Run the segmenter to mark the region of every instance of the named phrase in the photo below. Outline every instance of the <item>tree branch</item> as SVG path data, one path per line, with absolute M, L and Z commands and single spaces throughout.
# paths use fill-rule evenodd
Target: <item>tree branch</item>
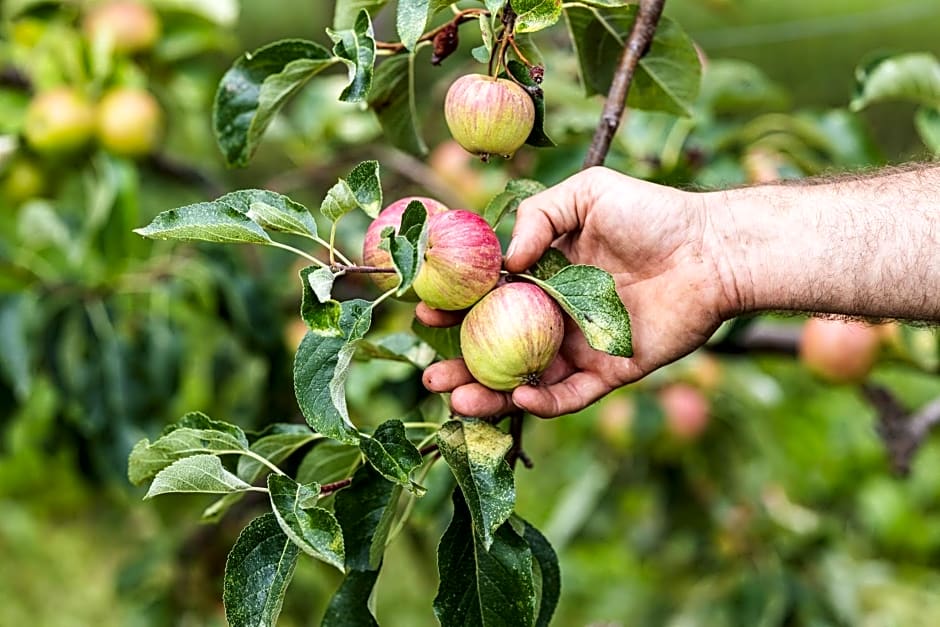
M 625 109 L 627 96 L 639 61 L 647 52 L 651 44 L 663 10 L 665 0 L 640 0 L 637 17 L 629 35 L 618 67 L 614 75 L 601 118 L 583 165 L 585 169 L 594 166 L 603 165 L 613 138 L 619 126 Z
M 887 448 L 892 469 L 898 476 L 907 476 L 910 472 L 911 463 L 916 452 L 930 433 L 940 422 L 940 397 L 929 402 L 914 413 L 910 413 L 894 396 L 887 388 L 873 384 L 865 384 L 862 389 L 866 397 L 878 413 L 878 432 Z
M 469 8 L 461 11 L 451 20 L 423 34 L 417 41 L 419 42 L 431 41 L 439 34 L 454 28 L 465 22 L 478 19 L 479 15 L 489 15 L 489 11 L 485 9 L 473 8 Z M 400 42 L 390 42 L 376 41 L 376 49 L 389 51 L 394 54 L 406 51 L 405 45 Z

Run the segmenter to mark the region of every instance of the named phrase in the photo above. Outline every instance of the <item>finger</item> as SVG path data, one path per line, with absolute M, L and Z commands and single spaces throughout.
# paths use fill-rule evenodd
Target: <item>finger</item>
M 464 311 L 457 312 L 451 311 L 446 311 L 432 308 L 420 301 L 415 309 L 415 314 L 419 321 L 426 326 L 433 327 L 448 327 L 455 326 L 461 322 L 465 314 Z
M 584 372 L 578 372 L 557 383 L 543 386 L 522 386 L 514 390 L 512 399 L 515 405 L 539 417 L 548 418 L 580 411 L 612 390 L 596 375 Z
M 456 388 L 475 381 L 467 368 L 462 359 L 452 359 L 433 364 L 426 369 L 422 376 L 422 381 L 426 389 L 432 392 L 443 393 L 450 392 Z
M 475 417 L 485 417 L 503 415 L 517 410 L 509 393 L 499 392 L 487 388 L 481 384 L 475 382 L 455 388 L 451 395 L 451 406 L 455 412 L 464 416 Z
M 577 209 L 577 198 L 584 183 L 583 176 L 575 175 L 557 185 L 526 199 L 519 205 L 512 240 L 507 251 L 505 262 L 506 269 L 512 272 L 522 272 L 534 264 L 555 239 L 568 232 L 578 229 L 580 225 Z

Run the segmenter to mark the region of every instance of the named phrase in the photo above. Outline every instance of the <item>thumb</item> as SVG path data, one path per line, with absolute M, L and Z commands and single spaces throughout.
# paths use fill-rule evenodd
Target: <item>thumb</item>
M 575 185 L 570 178 L 561 183 L 522 201 L 518 208 L 512 239 L 507 250 L 505 261 L 506 269 L 511 272 L 522 272 L 533 265 L 557 238 L 581 227 L 576 206 Z

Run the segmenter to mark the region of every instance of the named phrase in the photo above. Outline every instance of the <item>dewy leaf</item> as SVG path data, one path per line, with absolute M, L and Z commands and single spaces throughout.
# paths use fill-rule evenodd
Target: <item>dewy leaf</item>
M 379 165 L 377 161 L 366 161 L 357 165 L 345 179 L 340 179 L 328 192 L 321 204 L 320 210 L 323 215 L 334 222 L 347 213 L 359 207 L 372 218 L 377 217 L 381 209 L 382 195 L 379 171 Z
M 940 108 L 933 109 L 929 108 L 920 108 L 915 115 L 915 125 L 922 140 L 927 147 L 936 154 L 940 156 Z
M 536 595 L 532 554 L 528 544 L 507 521 L 496 530 L 490 549 L 485 549 L 472 529 L 471 514 L 458 489 L 454 491 L 454 516 L 441 539 L 438 549 L 439 587 L 433 604 L 435 614 L 442 625 L 460 625 L 486 627 L 530 626 L 535 624 L 536 612 Z
M 538 31 L 551 26 L 559 21 L 562 11 L 562 0 L 513 0 L 512 6 L 517 15 L 516 22 L 516 32 L 521 33 Z
M 317 232 L 317 225 L 307 208 L 300 204 L 293 201 L 285 196 L 264 190 L 242 190 L 225 195 L 221 199 L 237 209 L 236 201 L 244 198 L 248 203 L 246 215 L 262 227 L 268 230 L 288 233 L 305 236 L 315 236 Z
M 329 269 L 316 266 L 308 266 L 299 271 L 302 284 L 301 317 L 314 334 L 329 337 L 342 337 L 343 333 L 340 323 L 342 308 L 339 302 L 329 297 L 335 275 Z
M 223 587 L 223 600 L 227 621 L 231 627 L 274 627 L 281 610 L 283 599 L 294 572 L 299 550 L 282 531 L 273 513 L 266 513 L 250 522 L 242 531 L 229 554 L 226 562 Z
M 379 627 L 369 608 L 369 600 L 380 570 L 352 570 L 347 575 L 338 589 L 331 599 L 320 627 Z
M 692 41 L 677 23 L 663 16 L 660 21 L 650 48 L 639 62 L 628 96 L 627 106 L 638 109 L 663 111 L 682 116 L 690 116 L 700 87 L 701 64 Z M 577 53 L 582 80 L 587 96 L 607 93 L 637 13 L 636 4 L 606 8 L 575 4 L 565 7 L 564 11 L 569 31 Z
M 408 205 L 402 215 L 398 234 L 390 234 L 380 242 L 379 247 L 390 253 L 396 272 L 400 280 L 396 293 L 397 297 L 403 295 L 411 286 L 420 269 L 424 259 L 428 237 L 427 210 L 422 202 L 413 199 Z
M 535 116 L 533 128 L 526 140 L 526 144 L 538 147 L 554 147 L 555 143 L 548 137 L 544 130 L 545 110 L 544 92 L 538 87 L 538 83 L 533 79 L 527 66 L 516 60 L 510 60 L 507 65 L 507 70 L 521 83 L 535 90 L 534 94 L 530 92 L 535 109 Z
M 287 476 L 271 474 L 267 480 L 271 503 L 276 518 L 282 530 L 294 544 L 310 556 L 323 561 L 343 571 L 345 558 L 342 530 L 332 513 L 323 508 L 308 506 L 316 500 L 320 485 L 302 485 Z
M 244 166 L 253 154 L 263 133 L 284 103 L 312 77 L 340 60 L 319 44 L 309 41 L 295 39 L 278 41 L 243 55 L 223 76 L 216 93 L 213 111 L 213 126 L 217 141 L 228 165 Z
M 901 100 L 916 103 L 930 107 L 940 108 L 940 60 L 932 54 L 922 52 L 880 57 L 858 67 L 855 72 L 856 78 L 855 94 L 849 107 L 854 111 L 858 111 L 873 103 L 891 100 Z
M 149 225 L 133 230 L 137 234 L 151 239 L 187 241 L 204 241 L 222 243 L 249 243 L 270 244 L 271 240 L 265 231 L 245 214 L 225 203 L 216 201 L 193 204 L 163 212 L 157 215 Z
M 484 211 L 483 216 L 494 229 L 506 215 L 515 212 L 523 200 L 546 189 L 545 185 L 532 179 L 513 179 L 508 182 L 504 191 L 491 199 Z
M 512 445 L 512 437 L 488 423 L 474 419 L 450 420 L 442 426 L 437 437 L 440 452 L 450 467 L 466 499 L 473 522 L 474 533 L 481 539 L 483 548 L 488 550 L 493 542 L 495 531 L 511 516 L 515 501 L 514 476 L 504 457 Z
M 251 486 L 224 468 L 218 456 L 210 454 L 200 454 L 179 459 L 159 472 L 155 477 L 145 498 L 149 498 L 168 493 L 209 493 L 222 494 L 250 490 Z
M 401 150 L 421 157 L 427 153 L 427 147 L 418 130 L 414 82 L 414 64 L 415 54 L 396 55 L 385 59 L 376 69 L 372 89 L 368 97 L 368 104 L 375 113 L 388 141 Z
M 592 348 L 620 357 L 632 357 L 632 341 L 629 315 L 617 292 L 613 277 L 602 269 L 587 265 L 569 265 L 547 280 L 543 281 L 531 277 L 527 277 L 544 289 L 578 324 Z
M 404 424 L 398 420 L 389 420 L 380 425 L 375 431 L 372 437 L 362 436 L 360 440 L 360 447 L 369 463 L 387 479 L 397 483 L 416 492 L 421 490 L 411 480 L 410 476 L 412 471 L 422 464 L 422 455 L 406 435 Z
M 555 248 L 550 248 L 545 251 L 541 257 L 528 271 L 536 278 L 544 281 L 549 279 L 566 267 L 572 265 L 565 255 L 559 250 Z
M 398 35 L 401 42 L 409 51 L 413 51 L 418 40 L 424 32 L 428 21 L 430 0 L 399 0 L 396 19 L 396 26 Z
M 367 11 L 363 9 L 358 14 L 352 29 L 339 30 L 327 29 L 328 34 L 334 43 L 333 54 L 347 65 L 349 78 L 349 83 L 340 95 L 340 100 L 347 102 L 364 102 L 371 88 L 373 79 L 376 46 L 371 20 Z
M 388 0 L 336 0 L 335 5 L 333 21 L 333 28 L 338 30 L 352 28 L 358 15 L 362 9 L 368 10 L 373 17 L 387 4 Z
M 296 353 L 294 365 L 294 384 L 296 397 L 308 424 L 316 431 L 328 437 L 350 444 L 358 443 L 357 430 L 349 419 L 345 395 L 345 381 L 357 341 L 362 338 L 371 326 L 372 311 L 370 302 L 359 299 L 342 302 L 340 321 L 341 336 L 325 336 L 309 332 L 303 339 Z
M 402 488 L 386 479 L 369 464 L 360 467 L 355 474 L 351 485 L 337 493 L 334 506 L 336 516 L 342 528 L 346 552 L 346 570 L 376 570 L 381 562 L 396 507 Z
M 461 356 L 460 342 L 459 338 L 460 334 L 460 326 L 441 328 L 429 327 L 422 324 L 416 320 L 414 320 L 411 327 L 413 332 L 436 351 L 439 356 L 444 359 L 452 359 Z
M 263 435 L 251 443 L 250 450 L 276 465 L 288 458 L 299 449 L 323 437 L 312 432 L 307 425 L 278 423 L 265 430 Z M 236 475 L 251 484 L 269 470 L 266 466 L 256 459 L 248 456 L 239 456 Z
M 560 597 L 561 579 L 557 554 L 543 534 L 526 521 L 521 521 L 525 527 L 523 538 L 529 546 L 538 568 L 540 583 L 540 600 L 538 606 L 538 613 L 535 623 L 536 627 L 548 627 Z

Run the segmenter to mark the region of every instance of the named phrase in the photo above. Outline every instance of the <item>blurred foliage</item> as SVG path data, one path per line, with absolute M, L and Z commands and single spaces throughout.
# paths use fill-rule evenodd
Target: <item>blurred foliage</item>
M 216 525 L 191 525 L 208 502 L 197 497 L 142 504 L 124 477 L 129 447 L 189 410 L 201 410 L 251 429 L 299 419 L 290 379 L 300 293 L 295 262 L 282 251 L 153 244 L 129 232 L 161 211 L 236 187 L 265 186 L 312 205 L 353 164 L 367 157 L 382 160 L 388 197 L 427 192 L 452 205 L 481 210 L 510 176 L 528 176 L 550 185 L 577 169 L 601 108 L 597 100 L 582 105 L 572 57 L 545 40 L 547 130 L 561 148 L 543 152 L 524 150 L 502 170 L 473 162 L 446 140 L 438 116 L 423 116 L 433 152 L 423 161 L 380 145 L 380 129 L 370 113 L 335 100 L 345 81 L 340 75 L 309 85 L 275 121 L 249 169 L 225 171 L 210 132 L 211 98 L 219 78 L 235 54 L 281 36 L 316 37 L 331 18 L 314 2 L 243 3 L 154 1 L 164 31 L 154 51 L 136 58 L 100 53 L 76 28 L 88 2 L 4 2 L 0 42 L 0 380 L 0 625 L 223 625 L 219 583 L 226 552 L 253 511 L 250 498 Z M 518 473 L 518 510 L 543 530 L 559 552 L 564 580 L 557 625 L 935 625 L 940 615 L 936 562 L 940 555 L 940 445 L 931 442 L 918 453 L 910 478 L 891 477 L 871 410 L 856 388 L 821 385 L 790 358 L 695 355 L 573 417 L 527 423 L 526 444 L 536 468 Z M 701 96 L 691 119 L 631 110 L 614 144 L 609 165 L 641 177 L 682 186 L 716 187 L 865 168 L 926 155 L 906 105 L 879 105 L 861 114 L 848 112 L 854 69 L 866 55 L 888 49 L 937 53 L 936 2 L 693 2 L 677 0 L 666 10 L 700 41 L 708 59 Z M 20 141 L 31 88 L 68 83 L 96 98 L 110 85 L 144 85 L 156 95 L 168 121 L 158 153 L 134 162 L 93 147 L 62 161 L 41 158 Z M 393 546 L 378 584 L 377 615 L 382 624 L 425 625 L 437 581 L 434 544 L 449 520 L 448 504 L 424 499 Z M 413 366 L 371 361 L 353 367 L 348 384 L 351 414 L 358 425 L 372 425 L 429 401 Z M 883 361 L 872 376 L 913 408 L 939 395 L 935 341 L 929 329 L 906 329 L 914 339 L 906 359 Z M 702 437 L 687 442 L 670 433 L 656 390 L 679 379 L 703 390 L 712 410 Z M 336 573 L 309 562 L 299 567 L 280 624 L 310 625 L 340 581 Z M 437 83 L 419 104 L 423 114 L 440 105 L 443 86 L 457 66 L 418 69 Z M 409 304 L 390 304 L 376 323 L 377 331 L 408 328 L 412 312 Z M 350 216 L 337 234 L 347 250 L 359 250 L 367 219 Z M 376 293 L 366 279 L 344 282 L 345 298 Z M 426 483 L 447 486 L 452 476 L 438 465 Z M 392 33 L 395 26 L 379 19 L 377 33 Z M 919 115 L 919 129 L 933 124 L 930 112 Z

